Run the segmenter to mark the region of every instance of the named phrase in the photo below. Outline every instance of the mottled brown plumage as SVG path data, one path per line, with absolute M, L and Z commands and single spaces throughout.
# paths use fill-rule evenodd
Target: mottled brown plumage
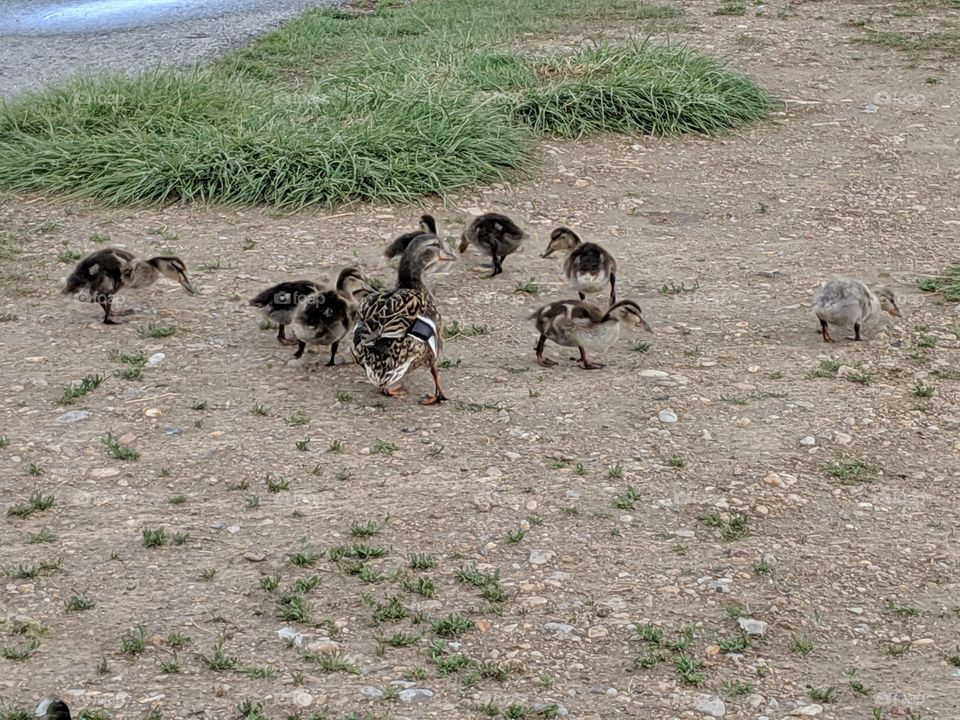
M 435 393 L 422 400 L 422 404 L 433 404 L 447 399 L 440 386 L 437 363 L 442 347 L 440 313 L 424 280 L 424 275 L 439 262 L 456 260 L 436 235 L 422 234 L 406 248 L 400 263 L 396 288 L 371 294 L 361 303 L 352 342 L 352 351 L 357 362 L 363 367 L 370 382 L 379 388 L 384 395 L 398 395 L 396 386 L 408 372 L 422 365 L 429 365 L 435 384 Z

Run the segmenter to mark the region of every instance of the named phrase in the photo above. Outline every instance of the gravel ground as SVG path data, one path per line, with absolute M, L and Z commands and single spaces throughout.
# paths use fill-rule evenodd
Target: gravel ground
M 106 15 L 99 19 L 80 19 L 70 22 L 53 20 L 40 25 L 31 21 L 40 6 L 45 11 L 68 8 L 82 3 L 46 3 L 0 0 L 0 98 L 8 98 L 86 73 L 133 73 L 161 65 L 185 66 L 215 58 L 228 50 L 242 45 L 311 7 L 336 5 L 338 0 L 222 0 L 199 3 L 164 3 L 162 12 L 151 12 L 149 4 L 136 6 L 128 12 Z
M 0 708 L 31 705 L 46 692 L 59 691 L 77 709 L 105 708 L 116 718 L 143 719 L 154 705 L 169 717 L 266 717 L 421 718 L 542 717 L 773 720 L 954 720 L 960 716 L 960 512 L 960 308 L 915 290 L 915 278 L 957 262 L 957 67 L 938 58 L 857 43 L 866 24 L 929 31 L 958 11 L 929 9 L 911 18 L 890 5 L 828 1 L 767 4 L 765 13 L 717 17 L 714 2 L 686 2 L 689 42 L 728 57 L 786 99 L 771 121 L 728 137 L 544 142 L 542 168 L 530 182 L 457 196 L 431 209 L 450 236 L 480 210 L 504 210 L 534 234 L 494 281 L 482 276 L 474 250 L 434 286 L 446 325 L 456 321 L 467 331 L 446 341 L 443 377 L 450 404 L 423 409 L 414 400 L 432 387 L 424 370 L 407 379 L 411 397 L 384 401 L 351 364 L 330 369 L 296 365 L 244 300 L 283 278 L 330 276 L 348 262 L 390 282 L 381 250 L 397 232 L 414 227 L 420 208 L 370 207 L 282 215 L 260 208 L 109 209 L 30 196 L 9 196 L 0 208 L 0 230 L 24 249 L 0 267 L 0 458 L 5 508 L 18 508 L 0 524 L 0 564 L 5 570 L 0 617 Z M 560 366 L 546 371 L 534 363 L 535 332 L 527 316 L 541 303 L 568 296 L 556 259 L 540 259 L 550 228 L 564 222 L 613 251 L 620 265 L 619 295 L 637 300 L 657 332 L 621 338 L 599 373 L 579 370 L 562 349 L 547 345 Z M 171 250 L 185 258 L 202 293 L 194 299 L 167 283 L 130 299 L 145 311 L 125 326 L 102 327 L 96 309 L 57 296 L 71 250 L 90 252 L 104 235 L 143 254 Z M 822 344 L 808 303 L 818 282 L 838 272 L 887 283 L 899 293 L 905 317 L 863 343 Z M 97 373 L 102 385 L 68 406 L 60 402 L 64 386 Z M 104 444 L 108 435 L 140 456 L 122 460 Z M 153 358 L 138 376 L 120 354 Z M 143 533 L 162 529 L 165 545 L 146 548 Z M 176 328 L 173 336 L 151 337 L 150 324 Z M 538 295 L 515 291 L 532 277 Z

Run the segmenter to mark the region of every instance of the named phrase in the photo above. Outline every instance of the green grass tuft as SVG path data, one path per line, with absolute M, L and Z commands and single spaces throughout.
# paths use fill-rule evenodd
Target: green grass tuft
M 679 17 L 683 10 L 668 4 L 585 3 L 581 0 L 447 0 L 442 3 L 395 3 L 364 15 L 317 9 L 208 67 L 187 72 L 162 68 L 133 77 L 83 78 L 0 105 L 0 186 L 98 198 L 110 204 L 200 201 L 296 208 L 314 204 L 330 206 L 355 201 L 400 202 L 521 176 L 533 163 L 532 140 L 539 135 L 574 137 L 612 132 L 635 134 L 719 133 L 763 118 L 773 103 L 763 90 L 722 63 L 685 49 L 644 43 L 591 48 L 569 55 L 511 49 L 523 41 L 568 28 L 571 22 L 603 24 L 611 20 L 637 23 Z

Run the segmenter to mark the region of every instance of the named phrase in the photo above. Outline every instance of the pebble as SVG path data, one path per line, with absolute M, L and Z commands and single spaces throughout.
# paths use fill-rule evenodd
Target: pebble
M 716 696 L 700 696 L 695 705 L 695 709 L 699 712 L 703 713 L 712 717 L 721 718 L 725 716 L 726 712 L 726 707 L 724 701 L 720 698 Z
M 678 417 L 676 413 L 672 410 L 668 409 L 664 409 L 659 412 L 657 416 L 660 422 L 668 424 L 675 423 L 678 421 Z
M 311 694 L 304 690 L 298 689 L 291 694 L 291 700 L 296 706 L 305 708 L 310 706 L 313 702 L 313 698 Z
M 529 553 L 529 563 L 533 565 L 543 565 L 548 563 L 555 557 L 555 553 L 549 550 L 535 549 Z
M 91 413 L 84 410 L 74 410 L 63 414 L 56 418 L 55 422 L 62 424 L 68 424 L 85 420 L 91 417 Z
M 158 352 L 150 356 L 147 360 L 145 367 L 150 368 L 158 367 L 162 364 L 165 359 L 166 355 L 162 352 Z
M 432 698 L 434 694 L 432 690 L 421 688 L 401 690 L 399 696 L 399 700 L 406 704 L 410 704 Z
M 790 715 L 797 716 L 802 716 L 811 717 L 819 715 L 823 712 L 823 706 L 818 704 L 807 705 L 801 706 L 792 711 Z
M 570 634 L 575 630 L 574 626 L 564 623 L 548 622 L 544 624 L 544 629 L 559 634 Z
M 738 624 L 741 629 L 749 635 L 756 636 L 763 636 L 768 626 L 766 622 L 750 618 L 738 618 Z
M 383 691 L 376 687 L 367 685 L 360 688 L 360 694 L 364 697 L 371 700 L 378 700 L 382 698 L 384 694 Z
M 695 531 L 688 529 L 683 528 L 672 531 L 672 534 L 677 537 L 686 538 L 691 538 L 695 537 Z
M 307 646 L 307 650 L 312 653 L 323 654 L 330 654 L 338 652 L 340 648 L 338 643 L 327 638 L 321 638 L 309 643 Z
M 288 626 L 286 626 L 277 630 L 277 634 L 280 639 L 294 644 L 297 647 L 301 647 L 305 638 L 300 632 L 293 628 Z
M 243 555 L 243 558 L 251 562 L 262 562 L 266 560 L 266 555 L 262 553 L 248 552 Z
M 650 369 L 644 369 L 639 372 L 640 377 L 651 378 L 656 378 L 661 379 L 669 377 L 669 373 L 660 370 Z
M 240 527 L 239 525 L 232 525 L 227 527 L 227 531 L 231 534 L 235 534 L 239 532 L 241 528 Z
M 92 478 L 101 479 L 112 477 L 119 475 L 121 471 L 117 468 L 109 468 L 96 468 L 90 471 L 90 475 Z
M 162 411 L 157 408 L 146 408 L 143 413 L 148 417 L 154 418 L 162 416 Z
M 800 439 L 800 445 L 808 447 L 816 445 L 816 440 L 813 436 L 808 435 Z

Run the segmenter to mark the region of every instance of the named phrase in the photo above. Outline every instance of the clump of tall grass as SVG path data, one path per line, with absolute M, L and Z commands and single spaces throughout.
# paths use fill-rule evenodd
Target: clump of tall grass
M 533 50 L 488 50 L 524 33 L 541 34 L 568 27 L 572 17 L 635 19 L 671 15 L 669 9 L 604 0 L 448 0 L 387 6 L 367 14 L 318 9 L 207 67 L 190 71 L 156 70 L 131 78 L 116 76 L 75 80 L 63 86 L 0 104 L 0 186 L 16 190 L 40 190 L 95 197 L 112 204 L 185 202 L 262 203 L 291 209 L 314 204 L 330 206 L 355 201 L 398 202 L 522 176 L 534 158 L 532 141 L 539 135 L 577 137 L 605 132 L 670 134 L 720 132 L 763 117 L 771 102 L 763 90 L 718 62 L 686 50 L 643 43 L 592 48 L 564 56 L 540 56 Z M 501 20 L 509 12 L 509 28 Z

